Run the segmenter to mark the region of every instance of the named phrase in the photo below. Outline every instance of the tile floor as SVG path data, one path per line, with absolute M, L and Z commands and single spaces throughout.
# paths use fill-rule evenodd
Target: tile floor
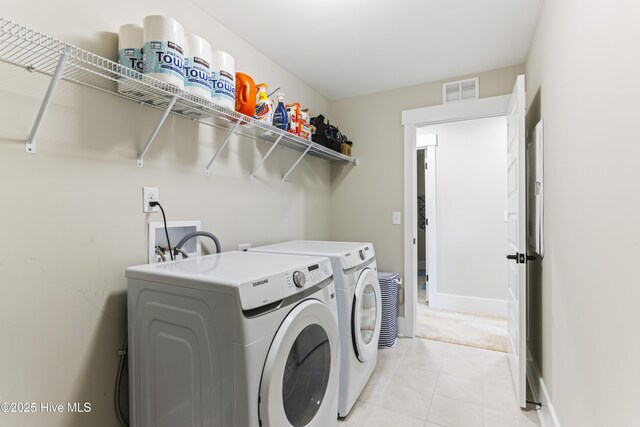
M 394 348 L 380 350 L 376 369 L 348 417 L 338 423 L 338 427 L 364 426 L 369 427 L 529 427 L 540 426 L 536 410 L 521 411 L 516 403 L 506 354 L 470 347 L 416 338 L 412 339 L 399 339 Z

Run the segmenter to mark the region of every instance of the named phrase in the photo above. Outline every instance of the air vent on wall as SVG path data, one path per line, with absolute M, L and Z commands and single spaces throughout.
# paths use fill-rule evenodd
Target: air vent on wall
M 447 103 L 473 99 L 479 99 L 479 78 L 473 78 L 471 79 L 463 80 L 445 83 L 443 85 L 443 103 Z

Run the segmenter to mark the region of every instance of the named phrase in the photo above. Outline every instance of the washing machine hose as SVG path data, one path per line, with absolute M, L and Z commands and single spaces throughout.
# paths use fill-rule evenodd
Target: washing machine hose
M 120 402 L 120 392 L 124 368 L 127 358 L 128 336 L 124 342 L 123 349 L 118 352 L 120 359 L 116 378 L 115 393 L 114 400 L 116 412 L 118 419 L 122 427 L 129 427 L 128 416 L 126 421 L 125 417 L 122 412 L 122 408 Z
M 195 231 L 184 236 L 178 243 L 174 248 L 174 254 L 176 255 L 180 252 L 182 247 L 186 242 L 195 237 L 201 236 L 202 237 L 207 237 L 211 239 L 215 243 L 216 249 L 216 253 L 221 253 L 221 245 L 219 239 L 213 234 L 209 232 L 205 231 Z M 182 251 L 183 256 L 188 257 Z

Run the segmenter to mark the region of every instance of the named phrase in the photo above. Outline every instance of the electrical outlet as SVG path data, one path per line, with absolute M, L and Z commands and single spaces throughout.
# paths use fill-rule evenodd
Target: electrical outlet
M 143 212 L 148 213 L 159 212 L 159 206 L 151 206 L 149 203 L 153 201 L 159 201 L 159 189 L 156 187 L 143 187 Z
M 247 243 L 243 244 L 239 244 L 238 246 L 238 250 L 241 251 L 246 251 L 251 247 L 251 243 Z

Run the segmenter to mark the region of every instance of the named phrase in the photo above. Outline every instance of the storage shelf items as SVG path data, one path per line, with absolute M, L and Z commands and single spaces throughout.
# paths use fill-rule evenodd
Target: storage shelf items
M 26 151 L 33 154 L 36 150 L 36 135 L 57 84 L 62 79 L 116 95 L 163 111 L 162 117 L 152 132 L 137 160 L 138 166 L 142 166 L 146 153 L 167 116 L 172 113 L 217 128 L 227 129 L 229 133 L 225 142 L 207 165 L 206 174 L 219 153 L 229 141 L 231 134 L 236 133 L 273 144 L 267 154 L 252 172 L 252 176 L 277 145 L 304 153 L 287 173 L 285 178 L 304 156 L 308 155 L 328 160 L 357 164 L 357 159 L 342 154 L 220 106 L 196 95 L 178 89 L 171 85 L 69 44 L 37 32 L 0 17 L 0 61 L 23 67 L 32 72 L 38 72 L 52 77 L 46 94 L 27 141 Z

